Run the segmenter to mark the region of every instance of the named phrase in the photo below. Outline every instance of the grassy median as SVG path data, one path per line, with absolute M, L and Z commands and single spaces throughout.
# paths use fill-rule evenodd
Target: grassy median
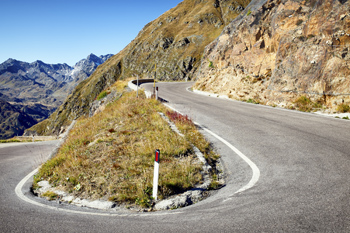
M 151 99 L 146 99 L 143 94 L 137 99 L 135 92 L 130 93 L 124 93 L 120 99 L 108 105 L 104 111 L 90 118 L 80 119 L 70 133 L 67 140 L 54 158 L 42 165 L 38 173 L 34 178 L 33 189 L 38 188 L 37 183 L 42 180 L 48 180 L 52 185 L 81 198 L 98 199 L 104 199 L 126 204 L 135 204 L 147 208 L 151 203 L 154 157 L 155 149 L 159 149 L 161 153 L 159 187 L 158 198 L 162 199 L 189 189 L 202 181 L 201 166 L 193 152 L 191 144 L 195 144 L 211 162 L 219 158 L 210 149 L 210 145 L 196 129 L 191 120 L 186 117 L 182 117 L 170 112 L 158 101 Z M 158 112 L 168 113 L 169 117 L 175 121 L 178 127 L 187 136 L 183 137 L 172 131 L 167 122 L 160 116 Z

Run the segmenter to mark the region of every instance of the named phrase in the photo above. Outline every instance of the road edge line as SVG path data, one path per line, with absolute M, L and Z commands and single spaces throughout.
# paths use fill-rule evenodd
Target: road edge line
M 227 141 L 218 135 L 206 128 L 202 126 L 199 123 L 195 122 L 194 123 L 216 138 L 227 146 L 235 153 L 240 157 L 249 165 L 252 170 L 253 174 L 251 180 L 244 186 L 229 196 L 228 195 L 228 199 L 224 200 L 225 201 L 227 200 L 234 195 L 245 191 L 253 187 L 258 181 L 260 177 L 260 171 L 256 164 L 240 151 L 235 147 Z M 183 115 L 182 113 L 169 105 L 164 103 L 164 105 L 173 110 Z
M 104 216 L 113 217 L 117 216 L 118 217 L 139 217 L 156 216 L 171 215 L 180 214 L 183 212 L 163 213 L 165 212 L 157 213 L 149 213 L 151 214 L 143 213 L 141 214 L 137 213 L 133 214 L 133 213 L 128 214 L 128 213 L 123 214 L 123 213 L 117 214 L 119 213 L 104 213 L 90 212 L 74 210 L 71 210 L 63 208 L 56 207 L 44 204 L 38 202 L 30 199 L 31 198 L 26 197 L 22 191 L 22 189 L 25 183 L 38 172 L 38 168 L 31 172 L 20 181 L 17 185 L 15 189 L 15 192 L 18 197 L 24 201 L 31 204 L 44 208 L 50 209 L 52 210 L 65 212 L 77 214 L 90 215 Z

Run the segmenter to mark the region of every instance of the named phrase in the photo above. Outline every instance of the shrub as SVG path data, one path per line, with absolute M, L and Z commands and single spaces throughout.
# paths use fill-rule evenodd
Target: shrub
M 100 100 L 107 96 L 107 91 L 103 91 L 98 95 L 97 100 Z
M 341 113 L 345 113 L 350 111 L 350 106 L 345 104 L 340 104 L 342 105 L 338 105 L 337 110 L 337 111 Z
M 320 103 L 311 101 L 308 97 L 304 96 L 300 96 L 299 98 L 294 101 L 294 102 L 296 109 L 302 111 L 307 112 L 311 112 L 313 110 L 317 109 L 322 108 L 322 104 Z
M 58 195 L 55 193 L 51 191 L 48 191 L 44 193 L 41 195 L 45 197 L 49 200 L 54 200 L 58 198 Z
M 297 26 L 301 25 L 303 22 L 302 18 L 301 20 L 300 18 L 296 23 Z
M 214 68 L 213 62 L 211 61 L 209 61 L 209 68 Z

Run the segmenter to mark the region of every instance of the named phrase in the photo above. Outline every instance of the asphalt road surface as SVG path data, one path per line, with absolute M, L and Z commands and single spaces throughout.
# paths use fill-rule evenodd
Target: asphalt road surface
M 159 83 L 159 96 L 166 100 L 168 105 L 189 116 L 203 127 L 202 132 L 211 140 L 222 157 L 226 175 L 226 186 L 208 198 L 194 205 L 175 210 L 150 213 L 132 213 L 121 211 L 112 213 L 51 203 L 32 196 L 29 191 L 30 183 L 26 183 L 21 190 L 26 197 L 43 205 L 39 206 L 22 200 L 15 193 L 16 185 L 42 161 L 43 161 L 57 142 L 32 143 L 16 146 L 0 145 L 0 232 L 350 232 L 350 121 L 343 120 L 281 109 L 197 95 L 186 90 L 192 83 Z M 206 129 L 221 137 L 226 143 L 209 133 Z M 240 153 L 251 161 L 250 165 L 238 153 Z M 240 151 L 233 152 L 232 147 Z M 236 192 L 245 187 L 244 191 Z M 252 164 L 257 167 L 254 171 Z

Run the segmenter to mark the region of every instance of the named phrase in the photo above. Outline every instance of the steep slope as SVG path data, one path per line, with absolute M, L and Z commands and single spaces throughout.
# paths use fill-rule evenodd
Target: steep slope
M 119 79 L 138 76 L 141 78 L 153 77 L 156 71 L 157 79 L 162 80 L 179 80 L 192 79 L 200 64 L 201 56 L 206 45 L 215 39 L 221 32 L 225 25 L 229 24 L 244 8 L 250 2 L 246 0 L 185 0 L 176 7 L 168 11 L 155 20 L 147 24 L 130 44 L 119 53 L 97 68 L 93 75 L 88 79 L 79 84 L 74 91 L 66 100 L 62 106 L 46 121 L 30 129 L 42 134 L 60 133 L 61 127 L 67 125 L 72 120 L 88 113 L 90 105 L 99 93 Z
M 215 0 L 209 0 L 205 1 L 197 0 L 185 0 L 176 7 L 165 13 L 157 19 L 147 24 L 131 44 L 127 48 L 123 61 L 124 69 L 124 75 L 128 76 L 137 75 L 144 77 L 152 75 L 153 70 L 157 72 L 157 78 L 160 80 L 177 80 L 192 79 L 194 72 L 196 72 L 204 47 L 218 36 L 221 32 L 224 26 L 230 22 L 242 11 L 249 1 Z
M 242 15 L 225 28 L 222 34 L 206 48 L 197 81 L 196 88 L 202 90 L 227 95 L 232 98 L 245 100 L 249 99 L 271 105 L 279 105 L 292 107 L 295 100 L 301 96 L 305 96 L 318 103 L 334 110 L 341 103 L 350 104 L 350 56 L 349 52 L 350 42 L 350 2 L 346 0 L 301 1 L 297 0 L 253 0 L 245 10 Z
M 37 123 L 34 119 L 25 113 L 8 103 L 7 102 L 0 99 L 0 139 L 7 139 L 17 135 L 22 135 L 25 129 L 26 129 Z

